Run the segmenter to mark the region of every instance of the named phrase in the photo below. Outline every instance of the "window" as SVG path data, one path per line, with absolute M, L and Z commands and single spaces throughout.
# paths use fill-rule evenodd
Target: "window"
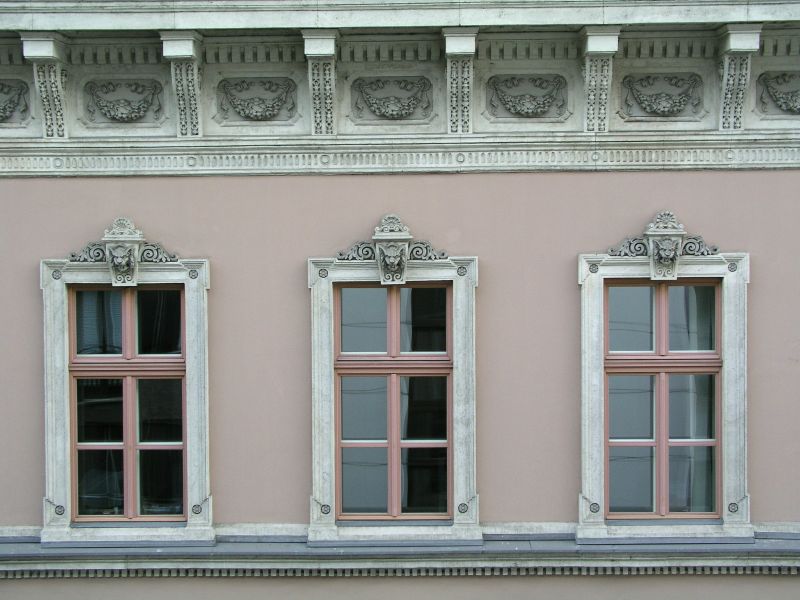
M 335 288 L 338 351 L 335 363 L 337 397 L 336 416 L 338 434 L 337 479 L 339 483 L 338 516 L 343 519 L 397 518 L 447 518 L 450 513 L 450 418 L 452 361 L 448 347 L 451 292 L 449 286 L 417 284 L 403 287 L 383 287 L 342 285 Z
M 721 366 L 717 320 L 719 301 L 718 286 L 715 281 L 696 280 L 690 283 L 611 280 L 606 282 L 606 421 L 607 433 L 606 465 L 608 479 L 606 504 L 609 518 L 706 517 L 718 515 L 717 492 L 719 478 L 718 395 Z
M 45 360 L 46 490 L 42 544 L 149 543 L 213 543 L 208 461 L 207 311 L 208 267 L 207 260 L 179 259 L 148 240 L 126 219 L 117 219 L 99 242 L 93 242 L 64 260 L 42 260 L 41 283 L 44 298 Z
M 579 281 L 582 291 L 582 490 L 579 502 L 578 541 L 599 538 L 702 536 L 752 537 L 746 471 L 746 295 L 749 272 L 748 254 L 719 252 L 698 236 L 689 235 L 671 212 L 660 212 L 641 236 L 629 238 L 605 254 L 584 254 L 579 258 Z
M 72 467 L 76 475 L 73 492 L 74 520 L 183 520 L 185 516 L 184 487 L 184 396 L 185 358 L 183 354 L 183 289 L 142 286 L 138 288 L 84 287 L 69 288 L 71 334 L 70 371 L 72 395 Z
M 371 241 L 359 242 L 335 258 L 309 259 L 309 272 L 312 306 L 312 360 L 313 474 L 309 539 L 310 544 L 335 544 L 345 541 L 394 540 L 419 542 L 448 540 L 453 543 L 478 543 L 483 539 L 479 525 L 475 467 L 475 392 L 474 291 L 477 284 L 477 258 L 448 256 L 422 240 L 415 240 L 396 214 L 383 217 Z

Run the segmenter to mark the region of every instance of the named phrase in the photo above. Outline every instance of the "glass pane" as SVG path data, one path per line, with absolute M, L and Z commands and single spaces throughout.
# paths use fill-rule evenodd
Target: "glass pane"
M 140 514 L 145 515 L 179 515 L 183 513 L 183 455 L 182 450 L 143 450 L 139 452 L 140 490 Z
M 609 500 L 611 512 L 654 512 L 654 449 L 650 447 L 610 447 L 609 474 Z
M 715 286 L 669 286 L 669 351 L 686 351 L 709 350 L 714 350 L 715 322 Z
M 669 379 L 669 438 L 674 439 L 713 439 L 715 434 L 714 419 L 714 376 L 709 374 L 697 375 L 686 375 L 670 374 Z
M 402 502 L 402 511 L 409 513 L 438 513 L 447 512 L 447 448 L 408 448 L 401 450 Z
M 401 288 L 400 292 L 401 310 L 400 322 L 401 332 L 401 352 L 446 352 L 446 288 Z
M 182 380 L 178 379 L 138 379 L 139 419 L 139 438 L 141 442 L 180 442 L 182 438 Z
M 387 448 L 342 448 L 342 512 L 357 513 L 388 513 Z
M 341 377 L 341 424 L 343 440 L 387 440 L 387 377 Z
M 401 409 L 401 435 L 403 440 L 447 440 L 447 377 L 400 377 Z
M 387 353 L 387 290 L 382 288 L 342 288 L 341 293 L 341 346 L 343 352 L 364 352 Z
M 669 511 L 674 512 L 715 512 L 715 484 L 714 447 L 695 446 L 693 447 L 670 447 L 669 452 Z
M 78 379 L 77 384 L 77 439 L 78 443 L 89 442 L 123 442 L 123 395 L 121 379 Z
M 114 290 L 76 291 L 76 344 L 77 354 L 121 354 L 122 342 L 122 296 L 120 291 Z
M 78 515 L 124 515 L 124 503 L 123 450 L 78 450 L 77 476 L 78 482 Z
M 653 439 L 654 425 L 655 377 L 647 375 L 639 376 L 609 376 L 608 380 L 609 390 L 609 439 Z
M 610 351 L 653 351 L 653 288 L 649 286 L 611 286 L 608 291 L 609 345 Z
M 139 354 L 181 354 L 181 294 L 179 290 L 139 290 L 137 295 L 138 349 Z

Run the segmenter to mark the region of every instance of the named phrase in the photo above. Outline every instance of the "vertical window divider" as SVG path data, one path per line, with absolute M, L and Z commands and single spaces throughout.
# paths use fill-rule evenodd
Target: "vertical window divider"
M 129 375 L 124 378 L 123 383 L 123 439 L 124 487 L 124 513 L 126 518 L 131 519 L 138 513 L 136 486 L 137 459 L 136 452 L 136 434 L 137 436 L 135 407 L 136 403 L 136 385 L 134 377 Z
M 399 376 L 395 373 L 389 375 L 388 388 L 388 399 L 389 405 L 388 416 L 389 422 L 387 432 L 388 440 L 387 457 L 389 465 L 389 511 L 392 516 L 398 516 L 401 511 L 400 495 L 402 487 L 401 478 L 401 471 L 399 464 L 401 450 L 399 441 L 400 429 L 399 390 Z
M 122 295 L 122 300 L 123 306 L 122 310 L 123 328 L 122 334 L 123 356 L 124 359 L 132 359 L 136 354 L 136 341 L 135 330 L 136 326 L 134 312 L 136 308 L 133 289 L 125 289 Z
M 655 430 L 656 438 L 656 454 L 653 459 L 657 462 L 658 480 L 656 490 L 658 501 L 657 512 L 664 517 L 669 511 L 669 496 L 668 433 L 668 375 L 662 371 L 658 376 L 656 392 L 656 426 Z

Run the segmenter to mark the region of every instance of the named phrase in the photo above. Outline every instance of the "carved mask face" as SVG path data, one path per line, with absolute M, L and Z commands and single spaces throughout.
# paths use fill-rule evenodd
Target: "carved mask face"
M 672 263 L 675 259 L 677 255 L 677 245 L 675 241 L 676 240 L 667 239 L 656 242 L 656 259 L 659 263 L 666 264 Z
M 404 247 L 394 244 L 390 244 L 382 247 L 382 252 L 385 270 L 393 273 L 399 271 L 402 267 L 404 259 Z
M 110 255 L 109 257 L 111 265 L 114 271 L 118 273 L 127 273 L 133 270 L 134 263 L 133 254 L 133 249 L 123 246 L 110 247 Z

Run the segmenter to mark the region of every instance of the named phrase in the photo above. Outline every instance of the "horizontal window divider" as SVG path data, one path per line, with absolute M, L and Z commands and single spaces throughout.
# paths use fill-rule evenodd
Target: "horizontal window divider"
M 718 442 L 714 439 L 700 439 L 696 440 L 688 439 L 669 439 L 669 445 L 675 447 L 709 447 L 716 446 Z
M 388 441 L 374 440 L 343 440 L 339 443 L 341 447 L 371 447 L 384 448 L 388 447 Z
M 101 377 L 111 379 L 129 376 L 142 377 L 150 374 L 159 378 L 167 378 L 171 376 L 176 378 L 185 376 L 185 369 L 183 361 L 166 363 L 141 362 L 125 361 L 127 362 L 103 363 L 74 363 L 68 368 L 73 375 L 79 375 L 84 377 L 96 374 Z
M 448 365 L 413 364 L 392 364 L 390 363 L 378 365 L 360 364 L 347 364 L 337 363 L 335 367 L 337 374 L 343 375 L 376 374 L 384 374 L 388 376 L 392 374 L 405 375 L 439 375 L 444 376 L 452 373 L 452 366 Z
M 137 449 L 144 450 L 167 450 L 182 449 L 183 445 L 184 445 L 182 441 L 180 442 L 135 442 Z
M 76 442 L 76 450 L 120 450 L 124 448 L 124 441 L 116 442 L 105 441 L 101 442 Z
M 654 446 L 656 443 L 655 439 L 627 439 L 625 438 L 621 439 L 617 439 L 613 438 L 609 440 L 609 446 Z
M 659 372 L 689 373 L 696 374 L 716 374 L 722 369 L 722 362 L 717 360 L 687 362 L 689 361 L 659 360 L 645 360 L 635 363 L 631 361 L 626 361 L 606 360 L 605 366 L 606 372 L 610 374 L 623 373 L 644 373 L 655 374 Z
M 448 440 L 401 440 L 400 443 L 402 448 L 431 448 L 448 447 Z

